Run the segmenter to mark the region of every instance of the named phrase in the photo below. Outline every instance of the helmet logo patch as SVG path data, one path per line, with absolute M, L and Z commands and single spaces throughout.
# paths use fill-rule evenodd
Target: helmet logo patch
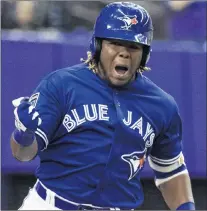
M 118 19 L 124 22 L 124 26 L 121 26 L 121 29 L 125 30 L 129 30 L 130 29 L 132 25 L 136 25 L 138 23 L 137 16 L 135 15 L 128 15 L 124 14 L 121 10 L 120 12 L 124 15 L 121 17 L 115 17 Z

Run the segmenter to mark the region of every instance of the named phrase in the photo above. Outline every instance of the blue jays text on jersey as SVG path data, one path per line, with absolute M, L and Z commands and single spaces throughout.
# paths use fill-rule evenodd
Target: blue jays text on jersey
M 41 81 L 30 100 L 35 106 L 41 117 L 42 123 L 35 133 L 38 141 L 40 164 L 36 172 L 36 176 L 45 186 L 66 199 L 74 202 L 104 207 L 118 207 L 122 209 L 132 209 L 138 207 L 143 201 L 143 193 L 140 181 L 140 175 L 147 157 L 157 180 L 166 178 L 186 169 L 182 154 L 181 122 L 177 106 L 173 98 L 157 86 L 146 77 L 138 73 L 135 81 L 123 88 L 113 88 L 91 71 L 86 64 L 80 64 L 75 66 L 55 71 Z

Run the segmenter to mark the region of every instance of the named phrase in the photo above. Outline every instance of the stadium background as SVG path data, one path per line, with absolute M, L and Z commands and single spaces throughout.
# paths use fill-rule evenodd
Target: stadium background
M 2 35 L 1 39 L 2 55 L 2 81 L 1 140 L 1 209 L 7 210 L 16 209 L 20 206 L 29 189 L 35 182 L 34 172 L 38 162 L 38 158 L 31 162 L 25 163 L 20 163 L 12 157 L 9 142 L 10 135 L 14 127 L 12 100 L 17 97 L 30 95 L 42 77 L 54 70 L 80 62 L 80 57 L 86 57 L 94 21 L 99 11 L 107 2 L 102 1 L 90 2 L 48 2 L 26 1 L 22 2 L 18 1 L 2 1 L 1 6 L 1 13 Z M 155 40 L 152 46 L 152 54 L 149 64 L 153 71 L 145 74 L 172 95 L 178 103 L 183 121 L 183 133 L 184 153 L 186 157 L 186 161 L 192 181 L 193 190 L 197 209 L 207 210 L 206 193 L 207 182 L 206 175 L 206 1 L 192 1 L 184 6 L 171 4 L 171 1 L 142 2 L 136 1 L 149 11 L 154 21 L 155 29 Z M 142 179 L 145 195 L 145 204 L 139 209 L 146 210 L 159 210 L 167 208 L 154 184 L 152 171 L 147 164 Z

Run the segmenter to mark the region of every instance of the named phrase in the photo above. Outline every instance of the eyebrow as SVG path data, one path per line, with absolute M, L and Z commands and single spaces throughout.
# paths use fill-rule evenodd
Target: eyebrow
M 131 46 L 142 47 L 142 44 L 128 41 L 116 39 L 107 39 L 107 41 L 111 42 L 115 42 L 125 45 Z

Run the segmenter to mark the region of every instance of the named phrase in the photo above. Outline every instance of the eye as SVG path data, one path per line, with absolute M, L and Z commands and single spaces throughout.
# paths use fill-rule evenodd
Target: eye
M 112 45 L 121 46 L 121 43 L 113 41 L 111 43 Z
M 143 48 L 141 46 L 135 45 L 130 45 L 129 48 L 136 50 L 141 50 Z
M 131 158 L 134 160 L 138 160 L 139 158 L 135 155 Z
M 135 46 L 130 46 L 130 48 L 135 49 L 139 49 L 139 47 Z

